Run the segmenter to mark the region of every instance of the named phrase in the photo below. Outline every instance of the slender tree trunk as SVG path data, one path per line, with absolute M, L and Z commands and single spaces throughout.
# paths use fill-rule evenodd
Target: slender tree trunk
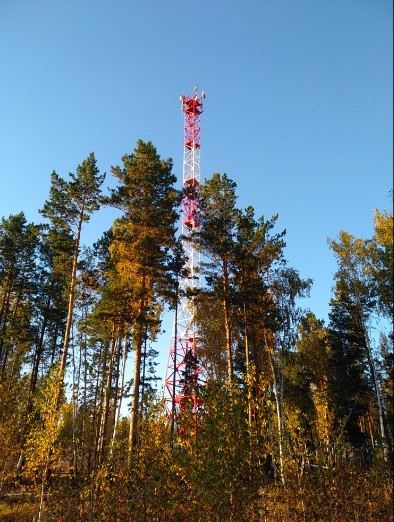
M 176 403 L 175 397 L 176 391 L 176 377 L 175 379 L 177 368 L 177 351 L 178 329 L 178 301 L 179 283 L 177 280 L 176 284 L 175 301 L 175 307 L 174 330 L 174 357 L 173 361 L 174 367 L 173 373 L 172 390 L 172 395 L 171 418 L 171 447 L 174 448 L 175 421 Z
M 384 412 L 381 393 L 379 383 L 377 378 L 375 366 L 370 346 L 369 338 L 366 325 L 363 317 L 363 313 L 362 306 L 358 299 L 358 303 L 361 325 L 362 325 L 363 335 L 366 351 L 367 359 L 374 388 L 378 408 L 379 426 L 380 435 L 382 448 L 385 461 L 388 461 L 388 455 L 387 440 L 385 432 Z
M 385 461 L 388 461 L 388 455 L 387 440 L 385 432 L 384 414 L 381 393 L 380 388 L 377 377 L 376 372 L 374 361 L 371 352 L 370 346 L 368 340 L 367 340 L 366 344 L 368 361 L 377 401 L 379 421 L 380 432 L 383 452 Z
M 46 483 L 46 478 L 48 471 L 48 464 L 46 464 L 42 475 L 41 489 L 40 492 L 40 501 L 37 522 L 41 522 L 43 520 L 44 504 L 45 495 Z
M 7 327 L 7 320 L 9 309 L 9 304 L 11 292 L 11 289 L 8 290 L 4 305 L 2 312 L 2 320 L 0 338 L 0 363 L 2 367 L 0 380 L 2 380 L 4 370 L 6 362 L 7 354 L 8 353 L 4 353 L 4 345 L 5 335 Z
M 49 296 L 46 302 L 43 320 L 41 328 L 39 341 L 35 351 L 30 382 L 28 400 L 26 410 L 27 415 L 31 414 L 32 408 L 32 397 L 34 393 L 38 379 L 39 367 L 44 349 L 44 339 L 47 326 L 48 322 L 48 315 L 51 302 L 51 298 Z
M 73 469 L 74 477 L 78 477 L 78 446 L 77 441 L 76 426 L 78 414 L 79 399 L 80 387 L 81 363 L 81 353 L 79 349 L 78 354 L 78 362 L 76 363 L 76 358 L 74 344 L 73 347 L 73 406 L 72 429 L 73 457 Z
M 132 399 L 132 404 L 130 421 L 129 444 L 129 452 L 131 456 L 135 448 L 137 440 L 137 430 L 139 406 L 139 395 L 140 381 L 141 361 L 142 343 L 138 342 L 135 348 L 134 378 L 134 389 Z
M 136 446 L 137 440 L 137 430 L 139 407 L 139 399 L 140 379 L 142 348 L 142 332 L 138 334 L 137 342 L 135 348 L 134 378 L 134 387 L 132 399 L 131 415 L 130 420 L 129 445 L 129 453 L 131 456 Z
M 228 303 L 226 299 L 223 300 L 224 318 L 225 327 L 226 341 L 227 368 L 228 380 L 231 384 L 233 380 L 233 364 L 232 357 L 231 336 L 231 332 L 229 308 Z
M 4 339 L 6 328 L 7 322 L 7 318 L 9 307 L 11 292 L 11 287 L 10 280 L 11 278 L 10 273 L 8 273 L 4 291 L 2 305 L 0 311 L 0 326 L 1 330 L 0 345 L 0 364 L 3 356 L 3 351 Z
M 85 465 L 85 455 L 86 433 L 86 418 L 87 396 L 87 346 L 86 333 L 82 333 L 81 352 L 81 360 L 83 356 L 83 362 L 82 366 L 83 370 L 83 384 L 82 397 L 83 411 L 81 427 L 81 437 L 80 450 L 81 468 L 85 478 L 90 471 L 89 466 L 89 457 Z M 86 506 L 85 508 L 86 489 L 82 488 L 80 500 L 81 504 L 80 515 L 81 520 L 85 518 Z M 89 440 L 89 446 L 95 441 L 93 440 Z M 83 317 L 86 318 L 86 309 Z
M 244 322 L 244 328 L 245 350 L 245 363 L 246 367 L 247 387 L 247 394 L 248 414 L 248 418 L 249 436 L 251 435 L 252 419 L 251 396 L 250 370 L 249 351 L 249 344 L 247 322 L 246 305 L 244 302 L 243 306 Z
M 19 309 L 19 305 L 21 297 L 21 291 L 18 291 L 15 302 L 13 304 L 13 309 L 11 309 L 11 315 L 10 319 L 8 323 L 4 323 L 3 333 L 1 337 L 1 343 L 5 342 L 4 341 L 7 327 L 9 324 L 13 325 L 16 323 Z M 10 354 L 11 349 L 9 344 L 4 352 L 3 356 L 2 377 L 5 375 L 8 358 Z M 14 373 L 15 367 L 13 369 L 11 366 L 10 372 L 12 376 Z M 18 357 L 14 357 L 14 361 L 13 362 L 15 366 L 17 358 Z M 16 356 L 17 350 L 13 352 Z
M 129 443 L 129 455 L 132 455 L 137 443 L 137 431 L 139 407 L 140 378 L 141 370 L 142 349 L 144 329 L 143 325 L 138 325 L 135 341 L 135 352 L 134 375 L 134 387 L 132 399 L 132 403 L 130 420 Z M 142 317 L 144 313 L 145 302 L 142 298 L 139 309 L 139 317 Z
M 89 444 L 88 465 L 87 466 L 90 478 L 89 499 L 89 521 L 92 522 L 93 518 L 94 504 L 96 488 L 97 463 L 98 450 L 100 443 L 100 435 L 101 417 L 98 408 L 94 408 L 93 411 L 92 425 L 94 436 L 93 444 Z M 99 359 L 103 361 L 102 372 L 102 379 L 100 384 L 100 371 L 98 371 L 96 377 L 94 403 L 102 405 L 103 393 L 103 384 L 105 376 L 105 367 L 108 348 L 106 343 L 103 350 L 103 344 L 101 344 Z
M 96 434 L 95 455 L 95 462 L 99 464 L 101 459 L 101 449 L 103 445 L 102 440 L 104 436 L 103 428 L 104 424 L 103 418 L 105 414 L 105 393 L 107 378 L 107 361 L 109 349 L 109 343 L 106 341 L 104 344 L 104 349 L 102 355 L 102 372 L 100 384 L 99 381 L 100 377 L 98 374 L 97 380 L 98 396 L 96 402 L 99 406 L 95 421 Z
M 142 364 L 143 368 L 142 371 L 141 392 L 141 398 L 142 406 L 143 408 L 143 404 L 145 389 L 146 370 L 147 348 L 147 332 L 145 328 L 145 333 L 143 339 L 143 344 L 144 348 L 142 354 L 142 358 L 143 362 Z
M 111 444 L 111 456 L 113 452 L 117 434 L 118 424 L 119 426 L 120 414 L 122 405 L 122 401 L 124 390 L 125 372 L 127 360 L 127 338 L 125 335 L 123 346 L 122 369 L 121 367 L 120 384 L 119 388 L 120 390 L 120 394 L 118 402 L 116 407 L 114 419 L 114 423 Z
M 114 362 L 116 350 L 117 342 L 115 332 L 115 326 L 113 325 L 112 333 L 111 348 L 109 366 L 106 382 L 104 396 L 104 401 L 102 417 L 101 422 L 101 442 L 99 450 L 101 462 L 103 460 L 104 456 L 107 436 L 107 432 L 109 415 L 109 411 L 111 391 L 111 387 L 113 372 Z
M 57 320 L 55 324 L 55 330 L 53 336 L 53 340 L 51 350 L 50 365 L 52 366 L 54 363 L 56 359 L 57 353 L 57 348 L 58 344 L 57 341 L 60 327 L 59 326 L 59 321 Z
M 278 386 L 272 351 L 268 344 L 266 337 L 266 333 L 264 332 L 265 343 L 267 352 L 272 375 L 273 381 L 273 389 L 275 400 L 276 406 L 277 420 L 278 442 L 279 455 L 280 471 L 280 475 L 282 483 L 285 484 L 284 473 L 284 462 L 283 447 L 282 416 L 282 412 L 278 390 Z
M 64 377 L 66 366 L 70 337 L 73 315 L 75 296 L 76 278 L 78 261 L 79 251 L 80 237 L 82 225 L 82 216 L 83 212 L 81 212 L 80 220 L 77 231 L 77 235 L 75 243 L 72 268 L 69 297 L 67 317 L 61 362 L 60 371 L 61 379 L 65 378 Z M 60 401 L 60 395 L 59 398 Z
M 228 282 L 228 272 L 227 263 L 225 260 L 223 263 L 223 290 L 225 296 L 223 300 L 224 322 L 226 338 L 227 369 L 228 375 L 228 380 L 231 384 L 233 380 L 233 371 L 232 350 L 231 327 L 231 322 L 229 304 L 227 295 L 229 285 Z
M 119 385 L 120 375 L 120 371 L 121 357 L 123 352 L 122 347 L 122 342 L 121 337 L 118 330 L 115 356 L 114 365 L 115 369 L 114 374 L 114 384 L 112 416 L 112 433 L 114 433 L 117 420 L 118 405 L 120 398 L 119 399 L 120 391 Z M 112 434 L 111 437 L 111 441 L 110 445 L 112 449 Z

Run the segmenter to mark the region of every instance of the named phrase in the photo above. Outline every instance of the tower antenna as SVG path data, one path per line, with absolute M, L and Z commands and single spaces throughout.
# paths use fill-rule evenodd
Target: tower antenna
M 179 433 L 184 428 L 180 425 L 179 416 L 185 409 L 191 411 L 196 420 L 198 410 L 201 405 L 201 401 L 198 395 L 198 385 L 201 369 L 198 361 L 199 339 L 196 317 L 195 295 L 197 290 L 201 287 L 200 268 L 200 255 L 193 242 L 193 235 L 200 227 L 199 187 L 200 183 L 200 117 L 203 111 L 203 100 L 205 96 L 205 92 L 198 94 L 196 85 L 191 95 L 180 95 L 181 103 L 181 108 L 184 115 L 183 178 L 182 219 L 182 245 L 186 260 L 177 285 L 177 302 L 176 306 L 164 387 L 164 397 L 171 424 L 172 441 L 176 429 Z

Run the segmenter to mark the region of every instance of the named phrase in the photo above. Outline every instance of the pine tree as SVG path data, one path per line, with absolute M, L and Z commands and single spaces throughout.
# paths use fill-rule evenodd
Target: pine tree
M 222 176 L 218 173 L 214 173 L 212 178 L 207 180 L 200 186 L 201 224 L 197 237 L 202 253 L 209 259 L 205 266 L 205 273 L 207 281 L 217 297 L 221 300 L 223 309 L 223 321 L 226 338 L 227 380 L 232 383 L 234 371 L 232 329 L 232 307 L 233 289 L 231 285 L 231 264 L 234 254 L 235 231 L 237 216 L 237 210 L 235 206 L 237 197 L 235 191 L 236 183 L 228 178 L 226 174 Z
M 50 221 L 55 233 L 63 232 L 73 238 L 72 265 L 71 272 L 69 276 L 68 308 L 63 347 L 59 370 L 59 391 L 57 400 L 60 401 L 66 368 L 73 314 L 78 263 L 82 228 L 84 224 L 89 221 L 91 214 L 99 209 L 100 188 L 106 175 L 99 175 L 94 154 L 92 152 L 77 168 L 76 174 L 70 173 L 71 181 L 67 181 L 58 176 L 56 172 L 52 173 L 49 199 L 45 203 L 40 213 Z
M 34 300 L 37 289 L 37 272 L 36 255 L 39 242 L 39 227 L 33 224 L 27 224 L 23 211 L 16 215 L 12 215 L 7 219 L 2 219 L 0 226 L 0 381 L 4 379 L 9 372 L 16 372 L 13 377 L 16 377 L 33 342 L 34 332 L 30 325 L 34 309 Z
M 365 319 L 359 306 L 355 305 L 347 292 L 337 292 L 331 303 L 329 330 L 329 337 L 331 353 L 330 362 L 330 398 L 333 405 L 335 416 L 335 425 L 338 441 L 344 436 L 345 442 L 350 442 L 354 447 L 359 449 L 367 443 L 366 434 L 361 431 L 359 419 L 367 414 L 372 391 L 367 378 L 366 344 L 365 329 L 363 325 Z
M 128 288 L 132 297 L 130 322 L 132 326 L 133 345 L 135 350 L 135 360 L 133 381 L 134 389 L 133 393 L 130 423 L 129 452 L 133 453 L 137 440 L 137 432 L 141 375 L 141 366 L 144 335 L 153 336 L 157 328 L 161 308 L 160 298 L 168 294 L 168 288 L 171 281 L 170 264 L 171 250 L 175 248 L 175 224 L 178 218 L 177 207 L 180 197 L 174 186 L 176 178 L 172 173 L 172 160 L 161 160 L 151 142 L 145 143 L 140 140 L 133 154 L 122 156 L 123 168 L 117 167 L 111 171 L 121 184 L 112 192 L 109 203 L 122 211 L 124 215 L 115 221 L 113 232 L 114 238 L 110 248 L 112 258 L 121 283 Z

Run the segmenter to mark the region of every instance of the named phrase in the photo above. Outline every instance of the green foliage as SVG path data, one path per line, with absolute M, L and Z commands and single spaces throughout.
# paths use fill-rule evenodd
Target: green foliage
M 203 287 L 195 297 L 200 338 L 197 357 L 187 355 L 184 383 L 199 396 L 198 408 L 183 400 L 175 425 L 175 441 L 162 399 L 154 394 L 150 380 L 154 347 L 164 307 L 174 307 L 178 296 L 178 278 L 185 264 L 180 242 L 175 236 L 180 196 L 174 185 L 171 160 L 162 160 L 151 143 L 139 141 L 133 153 L 122 158 L 123 166 L 111 169 L 120 185 L 106 197 L 100 197 L 104 176 L 99 175 L 94 154 L 90 154 L 67 180 L 52 173 L 49 197 L 41 211 L 49 225 L 28 224 L 22 212 L 0 222 L 0 520 L 30 520 L 40 512 L 41 520 L 165 521 L 174 522 L 243 522 L 299 520 L 392 520 L 392 478 L 388 466 L 393 444 L 393 372 L 392 335 L 383 332 L 373 345 L 369 336 L 371 321 L 378 326 L 382 317 L 391 324 L 393 239 L 391 213 L 375 211 L 373 238 L 359 239 L 344 231 L 330 245 L 338 264 L 328 326 L 300 306 L 312 283 L 285 262 L 285 232 L 275 232 L 279 216 L 257 218 L 252 207 L 237 209 L 236 184 L 225 175 L 215 174 L 201 185 L 201 228 L 193 237 L 205 258 Z M 93 249 L 84 249 L 81 240 L 82 228 L 103 201 L 123 211 Z M 122 400 L 129 399 L 131 382 L 124 374 L 130 350 L 135 349 L 134 390 L 130 421 L 123 416 Z M 197 362 L 202 363 L 207 380 L 197 385 L 190 377 Z
M 129 317 L 127 322 L 132 328 L 132 336 L 135 353 L 132 405 L 130 429 L 130 453 L 136 447 L 141 374 L 142 346 L 146 335 L 153 339 L 157 332 L 162 307 L 161 300 L 170 293 L 173 282 L 173 265 L 178 251 L 175 236 L 175 224 L 178 217 L 177 208 L 180 196 L 173 186 L 177 178 L 172 174 L 172 160 L 161 160 L 151 142 L 145 143 L 139 139 L 136 150 L 130 155 L 123 155 L 123 169 L 116 167 L 112 169 L 112 173 L 121 183 L 106 202 L 122 210 L 123 216 L 115 221 L 112 231 L 113 238 L 109 248 L 114 269 L 110 283 L 112 289 L 112 281 L 120 289 L 124 288 L 130 299 Z
M 49 200 L 45 202 L 43 209 L 40 212 L 43 216 L 49 219 L 55 229 L 62 230 L 71 231 L 76 239 L 81 222 L 88 222 L 91 214 L 99 209 L 100 188 L 105 178 L 105 175 L 99 175 L 94 154 L 91 153 L 77 168 L 76 174 L 72 173 L 69 174 L 71 180 L 67 181 L 62 178 L 54 171 L 51 176 L 51 183 Z
M 235 191 L 236 187 L 236 183 L 228 178 L 226 174 L 222 176 L 218 173 L 216 173 L 202 185 L 199 192 L 202 216 L 201 228 L 198 238 L 199 242 L 214 262 L 222 263 L 228 261 L 233 252 L 235 228 L 237 217 L 237 210 L 235 206 L 237 197 Z
M 34 336 L 33 318 L 34 308 L 34 299 L 39 282 L 38 280 L 36 255 L 37 255 L 39 228 L 33 224 L 27 224 L 24 214 L 22 212 L 14 216 L 12 215 L 7 219 L 2 218 L 0 226 L 0 380 L 16 379 L 20 377 L 21 370 L 29 353 Z
M 64 425 L 66 404 L 59 409 L 57 403 L 57 392 L 59 385 L 60 371 L 58 365 L 51 370 L 33 401 L 33 411 L 32 415 L 35 422 L 31 424 L 26 443 L 26 464 L 24 472 L 25 476 L 32 479 L 36 476 L 39 477 L 50 468 L 59 464 L 62 451 L 61 443 L 59 436 Z
M 375 208 L 374 224 L 375 226 L 375 234 L 371 241 L 366 242 L 367 271 L 370 273 L 373 280 L 380 308 L 389 318 L 393 318 L 394 308 L 393 310 L 394 278 L 393 237 L 393 216 L 387 210 L 382 214 Z
M 115 221 L 112 231 L 113 236 L 110 247 L 111 256 L 119 283 L 124 285 L 133 295 L 134 302 L 139 303 L 142 299 L 148 308 L 161 292 L 165 292 L 169 282 L 168 264 L 171 260 L 171 250 L 176 248 L 175 236 L 175 223 L 178 217 L 176 206 L 179 200 L 179 196 L 173 185 L 176 179 L 171 171 L 172 165 L 171 160 L 162 161 L 153 144 L 139 141 L 133 154 L 123 156 L 124 168 L 116 167 L 111 170 L 121 183 L 111 194 L 108 203 L 122 210 L 124 215 Z M 141 321 L 137 305 L 137 310 L 131 320 Z
M 258 456 L 251 446 L 248 436 L 248 428 L 245 413 L 245 398 L 241 391 L 236 388 L 212 383 L 207 386 L 203 396 L 204 407 L 206 410 L 201 429 L 197 431 L 197 438 L 195 444 L 196 457 L 198 461 L 191 477 L 193 486 L 198 493 L 198 499 L 205 508 L 205 518 L 211 520 L 224 520 L 239 519 L 246 513 L 256 497 L 257 493 L 254 482 L 256 477 L 253 462 Z
M 382 449 L 386 459 L 388 459 L 388 447 L 392 453 L 393 444 L 382 395 L 380 381 L 368 331 L 372 319 L 382 311 L 387 315 L 390 309 L 387 292 L 394 284 L 388 278 L 393 274 L 389 265 L 392 260 L 392 216 L 387 212 L 384 217 L 377 211 L 375 217 L 375 237 L 371 240 L 356 239 L 347 232 L 341 231 L 338 241 L 328 240 L 338 262 L 338 270 L 335 276 L 335 288 L 334 297 L 331 302 L 330 327 L 330 334 L 333 353 L 333 401 L 336 406 L 336 419 L 342 419 L 343 430 L 347 430 L 352 443 L 360 446 L 367 435 L 360 419 L 368 414 L 370 418 L 376 417 L 377 435 L 371 434 L 372 449 L 375 445 L 374 438 L 379 440 L 378 444 Z

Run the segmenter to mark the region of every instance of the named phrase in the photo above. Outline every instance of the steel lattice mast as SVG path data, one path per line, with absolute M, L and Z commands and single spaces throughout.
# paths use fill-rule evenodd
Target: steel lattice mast
M 184 95 L 180 96 L 184 118 L 183 188 L 184 194 L 182 202 L 182 245 L 187 259 L 184 274 L 179 280 L 179 298 L 174 320 L 164 388 L 164 395 L 167 410 L 172 421 L 172 431 L 176 422 L 177 414 L 185 408 L 189 408 L 193 413 L 197 413 L 199 406 L 199 399 L 196 392 L 199 375 L 201 370 L 197 361 L 199 338 L 195 315 L 194 294 L 200 286 L 200 256 L 191 240 L 192 234 L 200 228 L 200 213 L 198 193 L 200 181 L 200 118 L 203 108 L 204 90 L 199 96 L 196 86 L 192 95 Z

